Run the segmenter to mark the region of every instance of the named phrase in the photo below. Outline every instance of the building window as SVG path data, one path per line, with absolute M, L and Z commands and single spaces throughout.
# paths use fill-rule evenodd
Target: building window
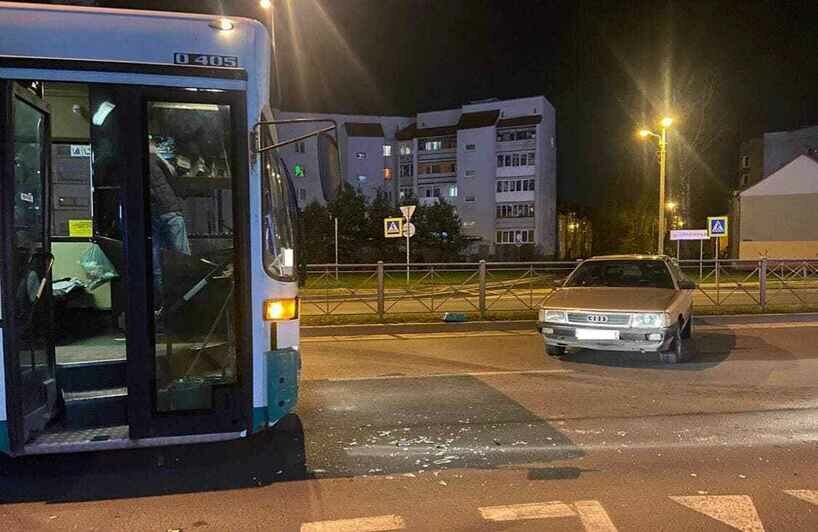
M 411 155 L 412 151 L 411 146 L 405 144 L 400 146 L 400 155 L 405 156 Z
M 497 155 L 497 167 L 503 167 L 533 166 L 536 164 L 535 160 L 535 152 L 519 152 L 517 153 Z
M 749 174 L 745 173 L 741 175 L 741 187 L 746 187 L 749 181 Z
M 450 174 L 456 172 L 456 162 L 445 162 L 443 163 L 432 163 L 418 164 L 418 175 L 431 174 Z
M 365 175 L 359 175 L 358 174 L 357 179 L 359 182 L 359 183 L 363 183 L 367 181 L 367 176 Z
M 418 151 L 435 151 L 453 149 L 456 147 L 456 136 L 448 136 L 444 137 L 436 137 L 422 140 L 418 142 Z
M 458 189 L 457 185 L 449 185 L 448 188 L 448 196 L 452 198 L 457 197 L 458 195 Z
M 355 155 L 356 159 L 365 159 L 367 158 L 367 154 L 364 152 L 356 152 Z
M 413 175 L 413 166 L 410 162 L 410 164 L 401 164 L 400 167 L 400 177 L 412 177 Z
M 389 168 L 384 168 L 383 170 L 384 180 L 387 181 L 391 180 L 392 176 L 391 169 Z
M 400 187 L 399 194 L 400 199 L 403 200 L 405 199 L 413 196 L 413 191 L 412 187 Z
M 500 193 L 505 192 L 526 192 L 535 190 L 535 179 L 504 179 L 502 180 L 498 180 L 496 186 L 496 192 Z
M 746 155 L 741 157 L 741 166 L 743 169 L 747 169 L 751 167 L 750 166 L 749 156 L 746 156 Z
M 300 188 L 298 192 L 300 202 L 305 202 L 307 197 L 306 190 L 307 189 L 301 188 Z
M 305 153 L 305 143 L 304 141 L 300 141 L 295 143 L 295 151 L 298 153 Z
M 305 171 L 303 165 L 299 164 L 295 164 L 293 167 L 293 175 L 296 177 L 305 177 Z
M 497 142 L 509 142 L 525 140 L 531 140 L 536 138 L 536 131 L 533 129 L 526 129 L 528 130 L 510 131 L 499 131 L 497 134 Z
M 476 201 L 476 197 L 473 195 L 466 195 L 465 197 L 465 201 L 468 202 L 474 202 Z
M 496 244 L 523 244 L 534 243 L 534 229 L 515 229 L 511 230 L 496 231 Z
M 503 218 L 528 218 L 534 216 L 534 203 L 517 203 L 515 204 L 500 204 L 496 206 L 496 216 L 498 219 Z
M 474 170 L 466 170 L 465 172 L 465 176 L 468 177 L 472 177 L 475 175 L 476 171 Z
M 466 144 L 465 149 L 468 151 L 473 151 L 476 149 L 476 145 L 474 144 Z
M 383 156 L 386 157 L 390 157 L 392 154 L 392 146 L 390 145 L 383 145 Z

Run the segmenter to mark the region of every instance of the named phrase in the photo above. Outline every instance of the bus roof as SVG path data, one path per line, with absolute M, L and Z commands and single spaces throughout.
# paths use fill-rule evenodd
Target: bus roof
M 269 38 L 266 28 L 257 20 L 229 16 L 234 28 L 224 32 L 209 25 L 221 17 L 213 15 L 189 14 L 180 13 L 0 2 L 0 56 L 18 58 L 38 58 L 150 64 L 174 64 L 176 53 L 238 57 L 238 67 L 253 72 L 265 72 L 269 67 Z

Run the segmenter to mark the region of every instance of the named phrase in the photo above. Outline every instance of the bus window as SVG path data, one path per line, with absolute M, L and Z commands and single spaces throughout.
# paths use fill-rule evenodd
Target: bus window
M 232 169 L 231 109 L 229 105 L 155 101 L 148 103 L 148 184 L 149 212 L 146 216 L 152 251 L 153 301 L 155 313 L 156 378 L 157 410 L 162 411 L 211 409 L 213 386 L 236 383 L 236 337 L 234 329 L 234 245 L 232 199 L 233 176 Z

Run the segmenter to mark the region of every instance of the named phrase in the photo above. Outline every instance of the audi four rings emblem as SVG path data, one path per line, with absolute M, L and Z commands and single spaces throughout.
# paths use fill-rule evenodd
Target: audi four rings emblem
M 604 315 L 588 315 L 586 319 L 590 322 L 603 323 L 608 322 L 608 317 Z

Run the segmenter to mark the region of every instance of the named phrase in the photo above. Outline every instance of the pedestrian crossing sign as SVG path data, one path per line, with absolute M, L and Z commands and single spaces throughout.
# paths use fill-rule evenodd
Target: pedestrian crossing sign
M 716 217 L 708 217 L 708 221 L 707 225 L 708 231 L 708 235 L 710 238 L 717 237 L 728 237 L 728 216 L 718 216 Z
M 401 217 L 396 217 L 392 218 L 384 218 L 384 236 L 387 238 L 398 238 L 403 237 L 403 223 L 404 219 Z

